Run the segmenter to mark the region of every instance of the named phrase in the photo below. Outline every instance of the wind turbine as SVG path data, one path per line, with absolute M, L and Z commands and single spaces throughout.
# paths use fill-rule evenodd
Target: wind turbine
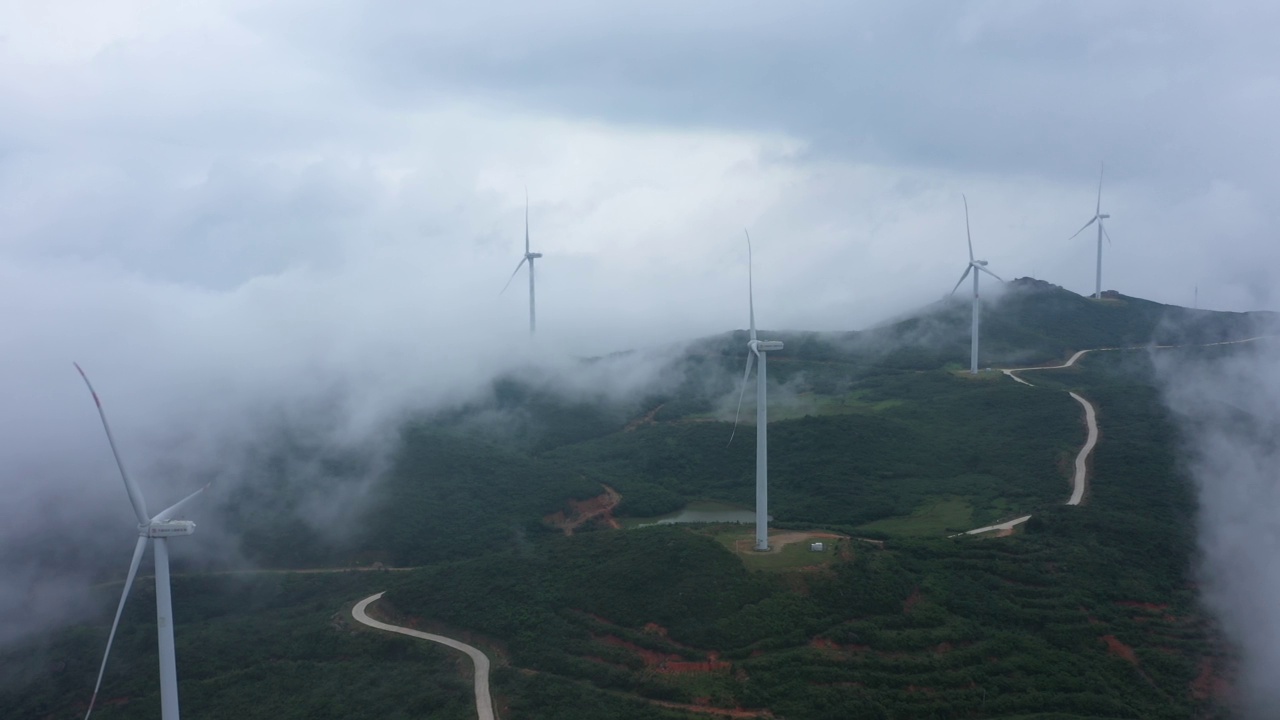
M 1101 293 L 1102 240 L 1105 233 L 1109 243 L 1111 239 L 1105 231 L 1103 220 L 1109 219 L 1111 215 L 1101 213 L 1100 206 L 1100 201 L 1103 175 L 1105 167 L 1101 164 L 1097 201 L 1095 209 L 1095 215 L 1073 235 L 1068 240 L 1072 239 L 1096 222 L 1097 226 L 1097 249 L 1095 299 L 1100 299 Z
M 755 357 L 759 359 L 756 396 L 757 412 L 756 430 L 757 434 L 756 455 L 756 492 L 755 551 L 768 551 L 767 470 L 767 352 L 784 349 L 781 341 L 758 341 L 754 317 L 752 264 L 750 238 L 747 232 L 749 256 L 749 302 L 750 324 L 747 360 L 730 444 L 736 431 L 742 401 Z
M 179 709 L 167 538 L 193 534 L 195 527 L 194 521 L 171 520 L 172 516 L 206 488 L 200 489 L 154 516 L 148 517 L 145 502 L 140 490 L 125 470 L 100 401 L 84 371 L 76 364 L 76 368 L 80 373 L 93 397 L 111 448 L 139 523 L 137 527 L 139 536 L 109 636 L 101 667 L 86 717 L 92 712 L 120 618 L 148 541 L 154 541 L 155 559 L 155 578 L 161 697 L 161 714 L 163 720 L 179 720 Z
M 950 294 L 953 295 L 969 274 L 973 272 L 973 291 L 971 333 L 971 373 L 976 375 L 978 368 L 979 331 L 980 316 L 979 276 L 983 271 L 1004 283 L 1003 279 L 987 268 L 988 262 L 984 260 L 975 260 L 969 227 L 969 217 L 966 197 L 962 195 L 965 209 L 966 227 L 966 233 L 970 261 L 966 269 Z
M 535 282 L 534 261 L 544 256 L 540 253 L 530 252 L 528 210 L 529 210 L 527 189 L 526 192 L 525 254 L 501 292 L 500 296 L 507 288 L 526 261 L 529 266 L 529 297 L 530 331 L 531 337 L 536 332 L 535 289 Z

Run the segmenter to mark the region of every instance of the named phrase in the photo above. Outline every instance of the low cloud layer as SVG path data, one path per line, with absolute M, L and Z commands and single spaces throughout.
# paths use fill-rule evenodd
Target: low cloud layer
M 1199 504 L 1198 526 L 1200 553 L 1199 574 L 1202 597 L 1242 656 L 1238 690 L 1249 718 L 1271 718 L 1280 703 L 1280 574 L 1280 442 L 1280 341 L 1270 339 L 1192 358 L 1154 357 L 1168 403 L 1181 423 L 1190 470 L 1198 488 Z M 1280 328 L 1272 327 L 1263 330 L 1274 335 Z
M 578 2 L 409 5 L 365 2 L 57 0 L 0 5 L 0 334 L 0 492 L 0 547 L 19 548 L 50 522 L 88 527 L 127 558 L 132 519 L 90 400 L 70 364 L 79 360 L 98 386 L 131 469 L 156 507 L 211 479 L 224 489 L 253 481 L 255 448 L 280 427 L 309 433 L 310 446 L 377 454 L 405 414 L 463 401 L 504 370 L 531 358 L 562 369 L 568 358 L 667 345 L 747 326 L 745 226 L 755 239 L 755 312 L 761 330 L 854 330 L 937 300 L 967 261 L 961 193 L 968 194 L 975 252 L 1003 277 L 1036 276 L 1080 292 L 1093 289 L 1094 244 L 1065 238 L 1093 212 L 1099 159 L 1109 162 L 1104 208 L 1113 214 L 1102 285 L 1136 296 L 1189 305 L 1197 285 L 1201 307 L 1242 310 L 1276 305 L 1280 221 L 1271 198 L 1280 150 L 1268 120 L 1278 97 L 1267 71 L 1278 58 L 1260 0 L 1227 10 L 1193 3 L 959 4 L 941 11 L 807 2 L 791 7 L 735 3 L 602 5 Z M 0 581 L 0 618 L 39 585 L 61 597 L 61 584 L 39 581 L 44 556 L 75 559 L 71 545 L 23 550 Z M 538 264 L 539 341 L 529 349 L 524 278 L 497 294 L 522 252 L 527 187 L 532 250 L 546 254 Z M 652 363 L 602 377 L 645 376 Z

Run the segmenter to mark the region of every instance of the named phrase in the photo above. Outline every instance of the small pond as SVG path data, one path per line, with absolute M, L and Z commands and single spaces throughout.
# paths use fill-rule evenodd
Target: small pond
M 697 523 L 753 523 L 755 519 L 755 509 L 714 501 L 697 501 L 676 512 L 653 518 L 635 519 L 633 527 L 642 527 L 654 525 Z M 774 519 L 770 515 L 769 520 Z

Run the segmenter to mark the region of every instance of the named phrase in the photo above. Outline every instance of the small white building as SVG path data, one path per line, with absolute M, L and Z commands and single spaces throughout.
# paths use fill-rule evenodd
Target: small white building
M 825 544 L 822 542 L 815 542 L 810 544 L 810 550 L 813 552 L 821 552 L 825 551 Z

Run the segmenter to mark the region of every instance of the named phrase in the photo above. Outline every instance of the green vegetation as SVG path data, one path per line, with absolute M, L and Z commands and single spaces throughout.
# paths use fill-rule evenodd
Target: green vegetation
M 374 592 L 387 575 L 372 572 L 327 575 L 179 578 L 173 582 L 177 649 L 183 716 L 190 718 L 343 718 L 362 717 L 463 719 L 475 717 L 471 686 L 459 675 L 457 659 L 441 646 L 358 630 L 348 611 L 353 599 Z M 9 649 L 0 658 L 0 704 L 5 718 L 83 717 L 93 686 L 109 626 L 99 626 L 45 639 L 32 646 Z M 159 718 L 153 582 L 141 579 L 123 618 L 93 717 L 105 720 Z M 118 588 L 100 592 L 107 624 Z M 36 679 L 22 685 L 14 675 L 19 668 L 38 667 Z
M 917 536 L 930 536 L 935 537 L 941 534 L 952 534 L 981 526 L 973 522 L 973 511 L 968 501 L 962 498 L 941 498 L 918 508 L 910 515 L 905 517 L 887 518 L 862 525 L 859 529 L 882 532 L 888 535 Z
M 762 709 L 791 718 L 1173 718 L 1225 716 L 1225 709 L 1192 688 L 1197 677 L 1224 667 L 1224 657 L 1192 589 L 1194 495 L 1179 470 L 1176 431 L 1162 409 L 1145 351 L 1091 353 L 1074 369 L 1028 374 L 1032 389 L 996 373 L 955 373 L 967 352 L 967 307 L 943 305 L 934 313 L 861 333 L 781 335 L 788 348 L 771 361 L 770 498 L 775 529 L 827 531 L 854 537 L 818 556 L 801 541 L 772 554 L 736 554 L 733 540 L 750 534 L 749 526 L 649 527 L 616 531 L 588 522 L 569 538 L 541 519 L 612 487 L 622 494 L 616 515 L 649 519 L 700 500 L 753 505 L 754 432 L 727 442 L 745 335 L 732 333 L 702 341 L 670 365 L 670 386 L 628 400 L 554 391 L 551 380 L 527 375 L 500 379 L 487 399 L 408 423 L 366 506 L 361 532 L 321 538 L 288 513 L 289 483 L 265 481 L 244 489 L 233 505 L 279 508 L 271 518 L 241 512 L 231 528 L 252 540 L 252 558 L 277 568 L 378 562 L 421 568 L 408 572 L 317 575 L 180 577 L 174 584 L 184 712 L 188 717 L 470 717 L 467 665 L 439 646 L 354 628 L 346 613 L 356 599 L 386 589 L 380 608 L 402 621 L 464 636 L 495 658 L 493 685 L 505 718 L 706 718 L 663 703 Z M 983 322 L 989 361 L 1022 364 L 1064 359 L 1074 349 L 1182 339 L 1206 341 L 1251 335 L 1253 317 L 1172 309 L 1132 298 L 1094 302 L 1030 281 L 1019 281 Z M 103 589 L 103 610 L 93 628 L 75 628 L 0 654 L 0 716 L 72 717 L 90 693 L 114 598 Z M 124 618 L 97 717 L 155 717 L 158 712 L 150 586 L 143 580 Z M 1096 403 L 1103 433 L 1085 506 L 1065 508 L 1072 460 L 1086 433 L 1070 388 Z M 945 536 L 1028 512 L 1034 518 L 1007 539 Z M 334 482 L 370 471 L 358 458 L 325 456 L 326 475 Z M 1227 346 L 1161 352 L 1228 353 Z

